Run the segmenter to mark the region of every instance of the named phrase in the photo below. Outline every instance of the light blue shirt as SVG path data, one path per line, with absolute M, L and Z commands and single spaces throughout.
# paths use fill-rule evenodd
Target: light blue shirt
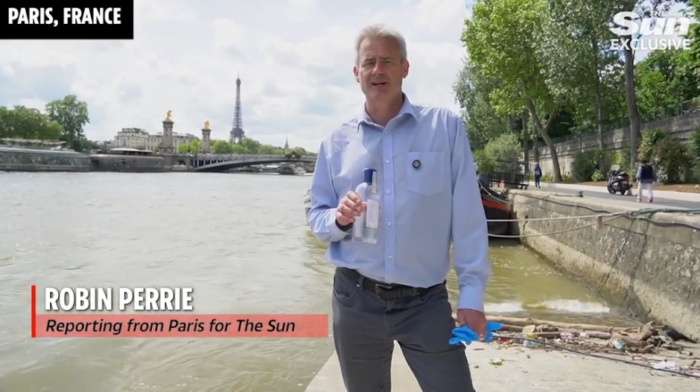
M 311 206 L 308 216 L 309 225 L 314 235 L 321 241 L 330 244 L 325 256 L 333 265 L 354 269 L 370 278 L 383 282 L 426 288 L 444 281 L 450 269 L 450 243 L 453 242 L 453 260 L 459 287 L 458 309 L 483 310 L 483 296 L 491 269 L 488 259 L 488 241 L 487 224 L 478 186 L 474 162 L 462 120 L 459 116 L 445 109 L 412 105 L 407 98 L 398 115 L 384 127 L 373 123 L 366 113 L 341 125 L 321 144 L 311 185 Z M 336 208 L 342 198 L 362 182 L 364 168 L 376 169 L 378 176 L 378 188 L 381 194 L 378 239 L 376 245 L 353 241 L 351 233 L 340 230 L 335 223 Z

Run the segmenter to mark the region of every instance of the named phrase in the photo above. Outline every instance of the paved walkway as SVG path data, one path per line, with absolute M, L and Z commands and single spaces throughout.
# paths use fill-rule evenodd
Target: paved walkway
M 583 198 L 587 200 L 596 199 L 600 200 L 606 204 L 612 203 L 629 208 L 634 209 L 654 208 L 695 209 L 700 208 L 700 202 L 674 200 L 655 197 L 654 203 L 642 202 L 637 202 L 635 196 L 617 195 L 612 195 L 606 192 L 598 192 L 587 190 L 583 190 Z M 556 188 L 546 185 L 542 185 L 541 189 L 530 188 L 526 191 L 540 191 L 554 194 L 575 196 L 579 191 L 575 189 Z
M 684 392 L 700 392 L 700 379 L 694 379 L 672 375 L 632 365 L 556 351 L 547 352 L 543 350 L 514 347 L 499 349 L 494 345 L 474 343 L 467 350 L 476 390 L 480 392 L 533 392 L 537 391 L 558 392 L 590 392 L 594 391 L 617 392 L 663 392 L 667 391 Z M 308 387 L 305 392 L 345 392 L 335 353 L 323 367 Z M 421 392 L 397 344 L 395 349 L 392 367 L 392 392 Z M 503 360 L 502 366 L 496 366 L 489 363 L 492 358 L 499 358 Z
M 554 192 L 570 194 L 574 194 L 579 191 L 583 191 L 584 197 L 594 197 L 615 200 L 625 200 L 634 201 L 637 194 L 636 186 L 633 190 L 633 196 L 625 196 L 618 194 L 613 195 L 608 193 L 607 189 L 604 187 L 585 185 L 571 184 L 564 184 L 542 183 L 540 190 Z M 696 193 L 665 191 L 660 191 L 654 190 L 655 199 L 653 205 L 661 205 L 678 208 L 700 208 L 700 194 Z M 536 189 L 531 182 L 528 189 Z M 642 203 L 648 207 L 649 203 Z

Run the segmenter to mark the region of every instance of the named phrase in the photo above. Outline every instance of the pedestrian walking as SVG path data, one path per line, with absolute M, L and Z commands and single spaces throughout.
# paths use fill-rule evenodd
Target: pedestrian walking
M 538 163 L 537 162 L 534 168 L 534 172 L 535 184 L 536 188 L 540 188 L 540 180 L 542 176 L 542 171 Z
M 643 195 L 645 188 L 648 195 L 648 201 L 649 203 L 653 202 L 653 187 L 656 180 L 656 176 L 653 167 L 649 163 L 648 159 L 642 159 L 640 167 L 638 169 L 636 177 L 638 188 L 637 201 L 640 202 L 643 200 Z
M 410 73 L 405 39 L 394 29 L 378 24 L 362 29 L 355 44 L 356 56 L 354 75 L 365 97 L 364 107 L 358 109 L 358 116 L 343 123 L 321 143 L 312 182 L 309 224 L 316 238 L 330 245 L 325 256 L 335 267 L 332 302 L 333 338 L 347 392 L 391 392 L 390 370 L 393 348 L 397 342 L 423 391 L 474 392 L 464 346 L 448 344 L 455 324 L 446 286 L 446 277 L 450 268 L 450 242 L 453 246 L 453 261 L 458 283 L 457 317 L 459 325 L 466 325 L 483 339 L 487 329 L 483 304 L 484 292 L 489 275 L 487 223 L 481 201 L 473 158 L 461 117 L 446 109 L 412 104 L 402 90 L 402 81 Z M 376 244 L 354 241 L 351 232 L 355 220 L 367 211 L 367 203 L 353 191 L 363 180 L 363 172 L 366 167 L 376 171 L 380 208 Z

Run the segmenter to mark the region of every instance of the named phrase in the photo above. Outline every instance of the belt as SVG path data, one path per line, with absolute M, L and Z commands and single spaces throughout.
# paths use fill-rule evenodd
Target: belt
M 342 267 L 338 267 L 335 271 L 356 283 L 364 290 L 366 290 L 385 300 L 395 300 L 411 298 L 421 295 L 431 290 L 446 284 L 446 281 L 436 285 L 426 288 L 419 288 L 398 284 L 388 284 L 376 281 L 366 277 L 355 270 Z

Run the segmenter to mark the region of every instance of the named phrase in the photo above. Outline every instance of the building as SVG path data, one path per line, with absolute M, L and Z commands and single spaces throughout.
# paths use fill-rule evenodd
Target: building
M 131 148 L 149 151 L 156 151 L 162 141 L 163 136 L 162 132 L 151 135 L 143 129 L 139 128 L 122 128 L 122 130 L 118 132 L 114 140 L 110 145 L 111 148 Z M 173 143 L 174 151 L 176 151 L 180 145 L 186 144 L 199 139 L 199 138 L 191 134 L 180 134 L 173 132 Z

